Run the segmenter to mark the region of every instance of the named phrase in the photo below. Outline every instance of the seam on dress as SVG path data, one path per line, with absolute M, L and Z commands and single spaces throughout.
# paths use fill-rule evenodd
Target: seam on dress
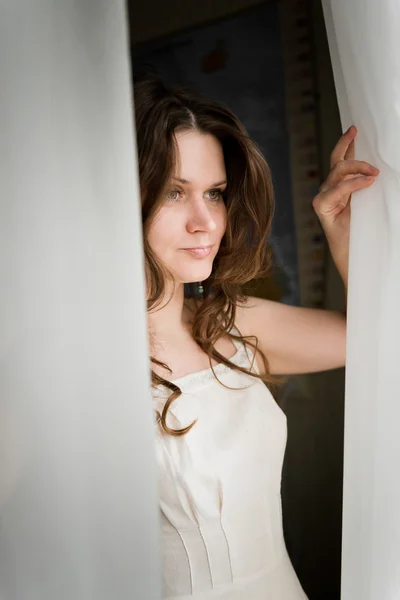
M 182 536 L 180 532 L 166 515 L 163 511 L 164 518 L 168 521 L 170 525 L 176 532 L 180 538 L 187 557 L 189 569 L 190 581 L 190 590 L 191 588 L 190 594 L 193 595 L 193 585 L 192 570 L 190 558 L 186 545 Z
M 211 586 L 214 591 L 214 584 L 212 571 L 211 566 L 210 558 L 207 545 L 200 526 L 198 524 L 198 529 L 205 548 L 209 570 Z M 193 592 L 193 587 L 192 589 L 192 594 Z
M 231 574 L 231 582 L 233 583 L 234 580 L 233 575 L 232 563 L 231 559 L 230 548 L 225 530 L 222 523 L 222 514 L 220 517 L 220 523 L 221 529 L 224 535 L 226 543 L 229 561 L 230 570 Z

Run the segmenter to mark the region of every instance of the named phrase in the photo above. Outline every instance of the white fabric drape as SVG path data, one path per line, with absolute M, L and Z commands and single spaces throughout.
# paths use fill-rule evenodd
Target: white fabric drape
M 146 328 L 143 272 L 125 10 L 123 0 L 0 1 L 0 154 L 1 160 L 0 273 L 0 600 L 63 600 L 156 599 L 161 597 L 158 551 L 158 516 Z
M 352 201 L 351 247 L 348 319 L 348 353 L 346 393 L 342 600 L 398 600 L 400 596 L 400 478 L 399 468 L 400 448 L 400 371 L 399 367 L 400 309 L 400 4 L 395 0 L 324 0 L 323 5 L 343 126 L 355 123 L 359 132 L 356 144 L 356 158 L 370 161 L 381 169 L 381 174 L 373 187 L 358 194 Z

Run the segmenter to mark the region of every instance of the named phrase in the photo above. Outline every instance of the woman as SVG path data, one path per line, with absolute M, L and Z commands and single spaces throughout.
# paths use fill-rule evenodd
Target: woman
M 280 489 L 282 464 L 286 441 L 286 419 L 267 387 L 278 375 L 315 372 L 345 365 L 345 317 L 339 313 L 288 306 L 266 300 L 242 297 L 241 285 L 267 272 L 271 262 L 267 242 L 273 210 L 273 192 L 268 165 L 238 120 L 228 109 L 181 88 L 171 88 L 156 79 L 144 77 L 135 80 L 135 108 L 143 218 L 150 346 L 153 369 L 153 398 L 158 417 L 156 446 L 159 471 L 164 597 L 169 599 L 270 600 L 298 600 L 306 598 L 288 557 L 283 537 Z M 352 126 L 340 140 L 332 154 L 332 170 L 313 203 L 325 231 L 333 257 L 346 286 L 347 278 L 350 206 L 350 194 L 372 184 L 379 171 L 371 165 L 351 159 L 356 129 Z M 198 293 L 185 298 L 185 284 L 194 284 Z

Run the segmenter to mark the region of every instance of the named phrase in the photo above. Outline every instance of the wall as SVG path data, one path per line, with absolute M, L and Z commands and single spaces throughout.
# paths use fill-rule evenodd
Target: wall
M 204 0 L 200 1 L 174 0 L 167 2 L 163 0 L 153 0 L 138 2 L 133 0 L 129 0 L 130 24 L 130 32 L 132 44 L 136 44 L 202 24 L 220 18 L 261 3 L 260 0 Z

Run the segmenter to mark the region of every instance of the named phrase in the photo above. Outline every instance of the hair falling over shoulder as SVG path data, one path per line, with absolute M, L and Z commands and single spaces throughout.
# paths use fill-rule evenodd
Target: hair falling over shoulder
M 212 135 L 220 141 L 223 151 L 228 184 L 224 194 L 227 212 L 227 228 L 214 262 L 211 276 L 204 283 L 204 300 L 198 303 L 192 327 L 194 340 L 209 357 L 211 367 L 213 359 L 232 368 L 260 378 L 268 384 L 275 380 L 268 373 L 268 362 L 258 346 L 257 339 L 233 335 L 237 303 L 246 301 L 241 292 L 242 286 L 252 280 L 266 275 L 271 265 L 271 254 L 267 239 L 270 230 L 274 206 L 273 187 L 269 168 L 262 154 L 241 123 L 229 109 L 182 86 L 169 86 L 156 76 L 145 74 L 134 78 L 135 114 L 141 196 L 146 279 L 149 311 L 158 308 L 164 299 L 164 281 L 168 275 L 156 259 L 146 239 L 148 229 L 159 207 L 162 193 L 174 167 L 176 158 L 175 133 L 185 130 L 194 130 Z M 215 350 L 216 341 L 226 335 L 242 341 L 256 352 L 264 364 L 263 374 L 259 375 L 235 364 Z M 152 371 L 152 384 L 164 386 L 171 392 L 161 414 L 157 413 L 160 425 L 165 433 L 177 436 L 187 433 L 196 422 L 178 431 L 167 426 L 168 411 L 172 403 L 181 393 L 178 387 Z M 151 362 L 168 370 L 168 366 L 151 357 Z

